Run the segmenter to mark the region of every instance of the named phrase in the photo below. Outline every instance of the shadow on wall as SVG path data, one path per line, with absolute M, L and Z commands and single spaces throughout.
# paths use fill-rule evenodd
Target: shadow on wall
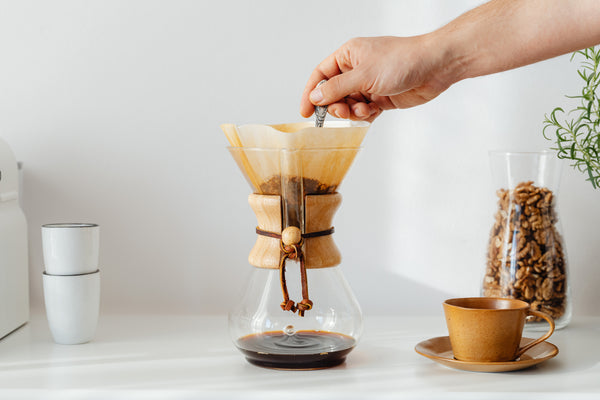
M 365 315 L 389 315 L 393 316 L 404 315 L 442 315 L 442 304 L 444 300 L 455 296 L 437 289 L 400 276 L 390 271 L 383 269 L 371 269 L 367 279 L 353 274 L 348 274 L 347 278 Z

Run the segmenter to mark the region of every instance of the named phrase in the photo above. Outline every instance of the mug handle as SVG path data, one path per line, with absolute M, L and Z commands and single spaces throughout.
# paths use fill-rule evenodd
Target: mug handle
M 515 359 L 519 357 L 531 348 L 549 338 L 553 333 L 555 329 L 555 324 L 552 318 L 547 314 L 539 311 L 529 310 L 528 312 L 528 316 L 532 316 L 539 317 L 544 319 L 548 322 L 550 326 L 548 331 L 541 337 L 535 340 L 520 348 L 519 349 L 516 354 Z

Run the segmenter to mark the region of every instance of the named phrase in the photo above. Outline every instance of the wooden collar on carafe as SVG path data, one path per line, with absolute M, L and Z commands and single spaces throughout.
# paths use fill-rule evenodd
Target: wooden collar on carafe
M 284 299 L 280 306 L 285 311 L 290 311 L 294 313 L 297 311 L 299 316 L 304 316 L 304 312 L 310 310 L 314 303 L 309 299 L 307 278 L 305 262 L 302 247 L 305 238 L 312 238 L 334 234 L 334 227 L 322 231 L 306 233 L 302 234 L 299 228 L 291 226 L 283 230 L 281 234 L 273 232 L 269 232 L 256 228 L 256 233 L 260 235 L 278 239 L 280 240 L 281 256 L 279 266 L 281 288 Z M 298 304 L 289 298 L 285 275 L 285 265 L 287 259 L 299 261 L 300 266 L 302 293 L 303 298 Z

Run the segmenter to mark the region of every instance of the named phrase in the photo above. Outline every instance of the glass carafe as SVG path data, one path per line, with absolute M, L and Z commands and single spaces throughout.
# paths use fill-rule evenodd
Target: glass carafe
M 264 133 L 262 144 L 269 143 L 271 147 L 244 147 L 244 128 L 237 127 L 235 146 L 228 148 L 253 190 L 248 201 L 257 218 L 256 242 L 249 255 L 248 261 L 252 266 L 246 287 L 237 306 L 229 314 L 229 329 L 232 340 L 249 362 L 265 367 L 292 369 L 310 369 L 330 367 L 342 363 L 359 340 L 362 330 L 362 315 L 358 303 L 342 273 L 341 256 L 333 239 L 333 217 L 341 202 L 341 196 L 337 190 L 356 155 L 368 125 L 335 125 L 329 128 L 312 128 L 305 124 L 298 124 L 294 127 L 284 126 L 265 126 L 252 126 L 254 139 Z M 285 140 L 287 148 L 274 143 L 268 136 L 291 134 Z M 321 136 L 317 139 L 328 147 L 308 147 L 305 142 L 314 143 L 310 137 L 315 131 Z M 350 147 L 337 146 L 350 142 L 343 137 L 346 129 L 350 136 L 361 138 Z
M 307 270 L 310 298 L 314 305 L 301 316 L 281 309 L 282 298 L 279 271 L 275 269 L 252 268 L 245 292 L 235 309 L 229 313 L 229 329 L 232 340 L 249 362 L 265 367 L 299 369 L 331 367 L 343 363 L 348 353 L 356 346 L 362 331 L 362 316 L 360 308 L 351 290 L 344 277 L 340 266 Z M 300 282 L 298 266 L 287 264 L 287 282 Z M 290 298 L 300 298 L 299 290 L 290 290 Z
M 568 324 L 571 318 L 570 289 L 568 283 L 568 265 L 565 244 L 563 239 L 557 203 L 561 172 L 561 162 L 552 152 L 503 152 L 495 151 L 489 153 L 494 186 L 498 200 L 488 247 L 486 267 L 482 287 L 482 295 L 490 297 L 508 297 L 527 301 L 533 309 L 547 313 L 555 320 L 556 328 L 560 329 Z M 527 322 L 526 328 L 530 330 L 544 329 L 548 328 L 543 322 L 533 319 Z

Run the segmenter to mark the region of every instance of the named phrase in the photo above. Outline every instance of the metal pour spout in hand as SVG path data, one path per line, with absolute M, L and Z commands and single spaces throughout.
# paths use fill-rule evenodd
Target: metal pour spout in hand
M 315 127 L 323 127 L 324 121 L 327 114 L 327 108 L 329 108 L 325 105 L 326 106 L 315 106 Z M 318 87 L 324 83 L 328 81 L 327 80 L 323 80 L 318 83 L 316 87 Z

